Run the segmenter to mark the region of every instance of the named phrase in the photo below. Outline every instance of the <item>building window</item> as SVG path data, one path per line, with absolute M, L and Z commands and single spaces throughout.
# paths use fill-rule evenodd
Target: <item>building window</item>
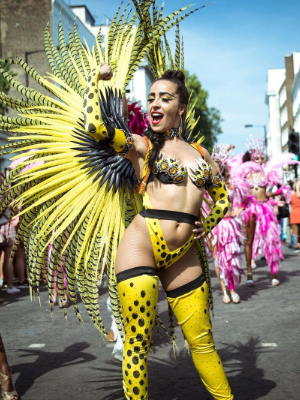
M 281 91 L 279 95 L 279 98 L 280 108 L 284 105 L 287 99 L 286 88 L 286 86 L 284 86 Z
M 287 107 L 283 107 L 285 108 L 281 111 L 280 116 L 281 127 L 283 127 L 286 123 L 288 120 Z
M 288 136 L 289 132 L 287 127 L 282 133 L 281 136 L 281 142 L 283 148 L 287 143 L 288 141 Z

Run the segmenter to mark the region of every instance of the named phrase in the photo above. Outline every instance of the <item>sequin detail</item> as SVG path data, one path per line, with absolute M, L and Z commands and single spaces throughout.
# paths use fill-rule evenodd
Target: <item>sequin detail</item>
M 221 187 L 222 178 L 219 173 L 212 177 L 212 168 L 210 164 L 206 162 L 203 158 L 199 158 L 195 159 L 198 167 L 187 169 L 184 165 L 179 163 L 179 161 L 174 158 L 167 158 L 160 152 L 158 159 L 155 163 L 155 170 L 153 171 L 157 178 L 164 183 L 170 183 L 174 184 L 181 183 L 186 177 L 187 173 L 192 181 L 197 187 L 201 188 L 206 187 L 204 188 Z

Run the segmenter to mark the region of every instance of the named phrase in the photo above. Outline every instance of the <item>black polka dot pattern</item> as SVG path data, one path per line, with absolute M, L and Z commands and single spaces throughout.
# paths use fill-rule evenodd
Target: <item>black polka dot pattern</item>
M 194 364 L 202 379 L 206 384 L 214 398 L 218 395 L 225 399 L 233 399 L 229 385 L 220 359 L 214 345 L 210 318 L 208 310 L 208 291 L 206 281 L 202 286 L 190 292 L 176 298 L 168 298 L 169 304 L 182 330 L 184 336 L 189 344 Z
M 162 234 L 161 228 L 158 220 L 146 218 L 146 220 L 152 243 L 156 265 L 158 269 L 164 269 L 169 267 L 173 264 L 182 256 L 186 253 L 193 244 L 194 240 L 193 235 L 179 248 L 173 251 L 169 250 L 166 242 Z
M 125 334 L 125 340 L 123 356 L 123 369 L 124 373 L 123 378 L 125 383 L 126 393 L 126 398 L 139 399 L 148 398 L 146 387 L 148 387 L 147 356 L 150 346 L 153 326 L 156 314 L 156 306 L 158 298 L 158 277 L 143 275 L 123 281 L 118 284 L 118 288 L 119 294 L 122 293 L 122 299 L 120 299 L 122 307 L 122 311 Z

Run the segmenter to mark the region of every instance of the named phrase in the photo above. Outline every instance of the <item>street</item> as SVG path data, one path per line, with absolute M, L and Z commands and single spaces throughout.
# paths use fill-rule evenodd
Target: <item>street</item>
M 296 400 L 300 398 L 299 322 L 300 255 L 284 247 L 285 259 L 282 263 L 279 278 L 281 283 L 279 287 L 271 287 L 266 261 L 258 260 L 254 275 L 255 285 L 252 289 L 246 286 L 244 277 L 238 291 L 242 300 L 240 304 L 223 304 L 219 285 L 212 266 L 211 271 L 214 295 L 215 315 L 212 319 L 215 343 L 224 364 L 230 384 L 236 400 L 253 400 L 257 399 L 280 400 Z M 84 328 L 80 325 L 71 306 L 68 310 L 67 322 L 58 306 L 55 309 L 52 323 L 45 287 L 41 294 L 41 308 L 37 300 L 31 303 L 27 289 L 22 289 L 21 294 L 7 296 L 4 291 L 0 291 L 0 329 L 13 375 L 13 380 L 21 400 L 112 400 L 123 399 L 121 363 L 112 357 L 112 344 L 105 343 L 89 319 L 82 303 L 79 304 L 85 323 Z M 191 357 L 185 348 L 180 328 L 176 328 L 178 350 L 175 359 L 171 344 L 160 344 L 159 336 L 155 333 L 156 352 L 149 355 L 149 399 L 156 400 L 210 399 L 193 365 Z M 111 317 L 106 307 L 107 293 L 106 289 L 100 289 L 100 299 L 101 311 L 107 331 L 110 327 Z M 163 320 L 167 323 L 167 304 L 162 290 L 160 291 L 159 309 Z

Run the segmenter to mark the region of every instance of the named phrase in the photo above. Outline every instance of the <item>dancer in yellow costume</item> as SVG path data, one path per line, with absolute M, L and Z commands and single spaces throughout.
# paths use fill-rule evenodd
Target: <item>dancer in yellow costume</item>
M 17 117 L 0 117 L 1 129 L 16 133 L 12 142 L 1 149 L 2 154 L 20 152 L 15 157 L 25 156 L 30 149 L 30 157 L 13 170 L 2 186 L 0 195 L 5 195 L 9 183 L 15 183 L 2 204 L 2 210 L 16 197 L 16 207 L 22 202 L 20 225 L 13 252 L 22 236 L 26 253 L 31 294 L 39 294 L 40 277 L 44 278 L 49 290 L 50 301 L 56 272 L 61 297 L 67 293 L 81 322 L 75 289 L 77 285 L 82 300 L 92 320 L 102 334 L 106 334 L 99 311 L 97 282 L 106 263 L 111 304 L 120 332 L 125 329 L 125 338 L 123 367 L 125 395 L 127 399 L 148 399 L 147 356 L 151 342 L 153 325 L 164 328 L 174 344 L 175 338 L 173 320 L 174 313 L 190 346 L 193 360 L 203 382 L 215 399 L 233 399 L 220 359 L 214 347 L 209 313 L 212 308 L 212 293 L 200 219 L 207 234 L 222 219 L 228 208 L 228 198 L 226 190 L 214 164 L 206 150 L 199 147 L 197 135 L 193 135 L 193 113 L 183 76 L 183 55 L 177 28 L 175 59 L 172 54 L 164 33 L 195 10 L 182 15 L 188 6 L 164 18 L 153 2 L 134 1 L 135 10 L 133 14 L 118 11 L 111 25 L 104 49 L 100 30 L 95 47 L 91 51 L 80 42 L 75 25 L 67 47 L 61 25 L 59 29 L 60 52 L 55 46 L 48 31 L 45 32 L 45 47 L 52 73 L 47 79 L 42 77 L 21 59 L 7 61 L 19 65 L 49 93 L 45 95 L 23 85 L 3 70 L 2 75 L 23 97 L 15 100 L 1 93 L 0 101 L 20 113 Z M 148 97 L 150 124 L 144 138 L 130 132 L 123 118 L 122 94 L 143 57 L 148 59 L 156 80 L 152 86 Z M 164 327 L 157 312 L 158 280 L 162 282 L 168 298 L 170 319 L 170 334 Z M 209 216 L 205 218 L 200 215 L 204 189 L 208 191 L 215 203 Z M 43 162 L 25 173 L 21 171 L 34 161 Z M 53 245 L 49 267 L 47 263 L 48 246 L 51 241 Z M 67 276 L 67 290 L 64 284 L 63 268 Z M 135 30 L 131 28 L 139 16 L 139 23 Z

